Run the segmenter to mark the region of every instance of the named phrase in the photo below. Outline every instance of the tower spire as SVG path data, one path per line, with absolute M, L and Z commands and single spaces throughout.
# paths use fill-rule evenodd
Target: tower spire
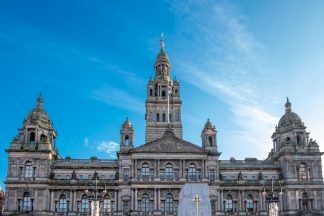
M 37 96 L 37 106 L 41 107 L 43 105 L 43 101 L 42 94 L 40 91 L 38 98 Z
M 164 52 L 165 43 L 164 42 L 164 35 L 162 31 L 161 35 L 160 44 L 161 51 Z
M 288 97 L 287 96 L 287 100 L 285 105 L 286 111 L 287 112 L 291 112 L 291 102 L 290 102 Z

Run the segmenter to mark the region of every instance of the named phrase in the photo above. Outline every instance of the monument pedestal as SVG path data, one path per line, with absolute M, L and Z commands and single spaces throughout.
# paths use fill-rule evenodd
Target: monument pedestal
M 201 216 L 211 216 L 211 204 L 209 194 L 209 188 L 208 184 L 204 183 L 186 183 L 182 188 L 180 192 L 179 197 L 178 216 L 196 216 L 198 210 L 198 215 Z

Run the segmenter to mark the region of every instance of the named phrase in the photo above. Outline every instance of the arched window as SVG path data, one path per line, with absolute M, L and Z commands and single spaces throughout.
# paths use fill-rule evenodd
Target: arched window
M 29 138 L 30 144 L 34 144 L 35 142 L 35 132 L 30 132 Z
M 166 120 L 166 116 L 164 112 L 162 115 L 162 121 L 165 122 Z
M 153 96 L 153 91 L 154 90 L 150 89 L 150 96 Z
M 254 207 L 254 204 L 252 195 L 248 195 L 246 203 L 246 207 L 247 211 L 253 211 Z
M 301 139 L 300 135 L 297 135 L 297 145 L 301 145 Z
M 307 171 L 306 166 L 303 162 L 301 165 L 300 163 L 299 170 L 299 176 L 300 180 L 305 181 L 309 180 L 308 179 Z
M 165 98 L 166 96 L 166 91 L 164 89 L 162 92 L 162 98 Z
M 103 212 L 107 212 L 110 213 L 112 208 L 111 201 L 110 197 L 107 195 L 105 195 L 103 202 Z
M 158 123 L 160 120 L 160 116 L 158 112 L 156 115 L 156 119 Z
M 33 170 L 32 163 L 29 161 L 27 161 L 25 165 L 25 178 L 32 178 L 33 176 Z
M 149 204 L 150 205 L 149 195 L 146 193 L 145 192 L 142 196 L 141 205 L 141 211 L 144 213 L 148 213 L 150 208 Z
M 148 179 L 150 174 L 150 169 L 148 164 L 146 163 L 145 162 L 142 166 L 141 173 L 142 178 Z
M 197 178 L 197 172 L 196 165 L 194 164 L 190 164 L 188 172 L 189 179 L 193 179 Z
M 173 213 L 174 209 L 174 207 L 173 202 L 174 204 L 173 195 L 170 193 L 169 192 L 166 196 L 165 205 L 165 211 L 168 213 Z
M 81 199 L 81 213 L 88 213 L 89 211 L 89 203 L 88 196 L 84 194 Z
M 210 136 L 208 137 L 209 145 L 209 146 L 213 146 L 213 140 L 212 136 Z
M 232 212 L 233 210 L 233 202 L 232 197 L 231 195 L 227 195 L 227 197 L 225 201 L 225 212 Z
M 128 146 L 129 144 L 129 136 L 127 134 L 125 137 L 125 146 Z
M 173 168 L 172 164 L 167 164 L 165 170 L 165 178 L 173 179 L 171 178 L 173 178 Z
M 66 197 L 63 193 L 62 196 L 61 194 L 59 198 L 59 202 L 58 211 L 61 213 L 67 213 L 68 207 Z
M 28 212 L 28 211 L 32 211 L 32 200 L 31 200 L 29 192 L 25 192 L 23 195 L 23 199 L 22 206 L 23 211 Z

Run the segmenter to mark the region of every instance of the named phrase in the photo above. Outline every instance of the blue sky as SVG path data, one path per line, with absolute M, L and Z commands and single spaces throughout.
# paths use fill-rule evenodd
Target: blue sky
M 0 181 L 5 180 L 7 161 L 6 154 L 3 149 L 7 148 L 28 112 L 35 106 L 37 95 L 42 92 L 47 110 L 58 131 L 58 146 L 62 157 L 87 158 L 95 155 L 101 158 L 112 158 L 119 142 L 119 129 L 125 118 L 129 117 L 135 127 L 135 145 L 144 144 L 146 83 L 150 76 L 154 76 L 153 64 L 159 49 L 160 32 L 164 32 L 167 50 L 172 64 L 172 73 L 181 83 L 183 110 L 182 115 L 185 139 L 200 145 L 200 132 L 207 118 L 217 125 L 218 141 L 222 159 L 252 157 L 264 159 L 271 148 L 271 135 L 280 117 L 284 112 L 285 97 L 289 96 L 293 104 L 293 110 L 301 116 L 313 138 L 317 140 L 323 150 L 324 137 L 323 133 L 324 77 L 324 1 L 206 1 L 144 1 L 0 1 L 0 92 L 2 104 L 0 108 L 0 146 Z

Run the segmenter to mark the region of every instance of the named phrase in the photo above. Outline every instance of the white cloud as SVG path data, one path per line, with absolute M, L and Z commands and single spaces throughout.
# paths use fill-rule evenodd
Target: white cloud
M 121 89 L 113 87 L 114 86 L 105 85 L 92 91 L 90 95 L 91 98 L 101 101 L 109 105 L 127 110 L 141 113 L 142 111 L 143 113 L 144 106 L 143 102 L 139 100 L 138 99 L 127 92 Z
M 88 146 L 89 142 L 89 140 L 86 136 L 84 139 L 84 145 L 87 146 Z
M 119 144 L 115 142 L 111 141 L 102 141 L 98 144 L 97 149 L 98 151 L 105 152 L 111 157 L 115 157 L 117 155 L 115 154 L 118 150 L 119 152 Z
M 272 106 L 270 98 L 275 97 L 276 91 L 271 85 L 263 85 L 265 75 L 268 79 L 272 78 L 272 68 L 267 66 L 265 61 L 260 54 L 264 46 L 258 42 L 245 24 L 246 19 L 242 13 L 236 8 L 231 5 L 221 4 L 214 1 L 203 1 L 203 5 L 190 1 L 181 1 L 182 7 L 174 7 L 178 15 L 186 25 L 181 25 L 177 41 L 180 41 L 175 50 L 182 50 L 178 53 L 175 53 L 179 62 L 176 66 L 184 79 L 193 85 L 209 94 L 222 100 L 229 105 L 233 114 L 232 119 L 238 127 L 230 133 L 230 137 L 225 137 L 223 145 L 226 148 L 234 148 L 233 152 L 237 152 L 237 149 L 244 148 L 248 157 L 253 155 L 264 158 L 271 149 L 271 141 L 270 137 L 278 121 L 277 117 L 273 115 L 268 111 Z M 196 34 L 187 39 L 185 32 L 190 30 L 186 28 L 195 29 Z M 197 46 L 192 46 L 189 44 L 197 44 Z

